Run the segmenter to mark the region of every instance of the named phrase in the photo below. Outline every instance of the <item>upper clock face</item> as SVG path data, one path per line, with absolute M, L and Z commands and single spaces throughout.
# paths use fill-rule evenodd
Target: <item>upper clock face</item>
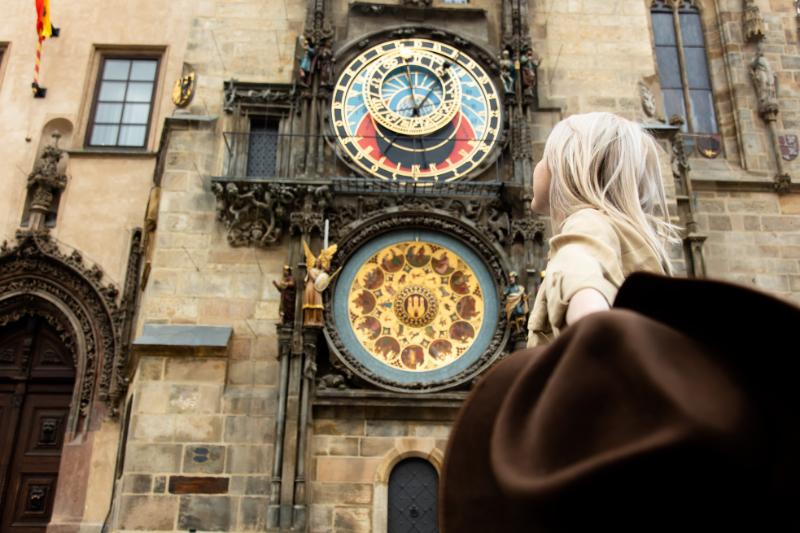
M 334 91 L 332 106 L 332 124 L 344 151 L 361 170 L 386 180 L 407 181 L 426 184 L 457 179 L 469 174 L 486 160 L 498 139 L 502 124 L 500 99 L 493 83 L 484 70 L 471 58 L 452 46 L 425 39 L 402 39 L 383 43 L 362 53 L 349 64 L 340 77 Z

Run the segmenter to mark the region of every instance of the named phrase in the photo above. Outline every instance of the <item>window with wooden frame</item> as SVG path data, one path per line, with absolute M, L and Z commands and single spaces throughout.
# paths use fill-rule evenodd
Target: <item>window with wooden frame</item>
M 651 14 L 657 63 L 664 101 L 666 116 L 678 115 L 684 119 L 683 131 L 691 137 L 718 139 L 718 124 L 715 110 L 704 36 L 699 9 L 692 2 L 676 0 L 654 0 L 651 6 Z
M 160 59 L 156 56 L 109 56 L 101 58 L 85 144 L 89 147 L 109 147 L 131 149 L 146 147 L 152 117 Z

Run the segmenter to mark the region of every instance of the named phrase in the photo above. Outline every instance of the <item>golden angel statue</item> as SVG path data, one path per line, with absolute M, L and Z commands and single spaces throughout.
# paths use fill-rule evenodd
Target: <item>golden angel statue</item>
M 303 326 L 323 326 L 323 305 L 322 294 L 328 287 L 338 271 L 332 275 L 329 273 L 332 259 L 338 247 L 335 243 L 321 251 L 318 257 L 315 257 L 307 243 L 303 240 L 306 262 L 305 288 L 303 298 Z

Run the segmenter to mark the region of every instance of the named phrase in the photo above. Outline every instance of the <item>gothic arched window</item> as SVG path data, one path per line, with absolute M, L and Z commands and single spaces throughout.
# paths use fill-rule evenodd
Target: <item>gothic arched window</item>
M 684 131 L 691 134 L 718 134 L 718 128 L 709 73 L 705 42 L 699 10 L 690 2 L 678 0 L 654 0 L 651 9 L 657 63 L 667 116 L 678 115 L 684 119 Z
M 388 496 L 388 533 L 436 533 L 438 529 L 437 509 L 438 491 L 438 474 L 432 464 L 422 458 L 409 458 L 398 463 L 392 471 L 389 479 Z

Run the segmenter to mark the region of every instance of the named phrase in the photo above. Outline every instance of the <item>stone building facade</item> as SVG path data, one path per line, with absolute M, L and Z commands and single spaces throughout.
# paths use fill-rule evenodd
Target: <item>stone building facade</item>
M 105 2 L 102 12 L 92 3 L 53 1 L 53 22 L 62 32 L 44 43 L 41 84 L 48 89 L 44 98 L 32 98 L 29 83 L 36 43 L 31 6 L 12 6 L 0 31 L 0 162 L 0 359 L 0 529 L 12 531 L 393 531 L 409 521 L 434 530 L 436 475 L 443 461 L 449 428 L 472 383 L 496 360 L 526 342 L 506 302 L 522 288 L 532 297 L 545 270 L 549 221 L 529 214 L 530 174 L 552 126 L 567 115 L 591 111 L 612 111 L 644 124 L 663 146 L 662 165 L 674 221 L 684 228 L 684 244 L 673 251 L 679 274 L 730 279 L 800 302 L 800 202 L 797 134 L 800 120 L 800 7 L 790 0 L 374 0 L 205 0 L 198 2 Z M 412 107 L 383 110 L 369 96 L 371 78 L 380 74 L 410 85 Z M 441 133 L 460 118 L 448 159 L 436 151 Z M 351 98 L 362 97 L 379 126 L 367 132 Z M 390 151 L 406 142 L 411 154 L 395 161 Z M 27 466 L 33 456 L 49 457 L 45 470 Z M 433 136 L 403 134 L 404 121 Z M 380 306 L 408 311 L 386 317 Z

